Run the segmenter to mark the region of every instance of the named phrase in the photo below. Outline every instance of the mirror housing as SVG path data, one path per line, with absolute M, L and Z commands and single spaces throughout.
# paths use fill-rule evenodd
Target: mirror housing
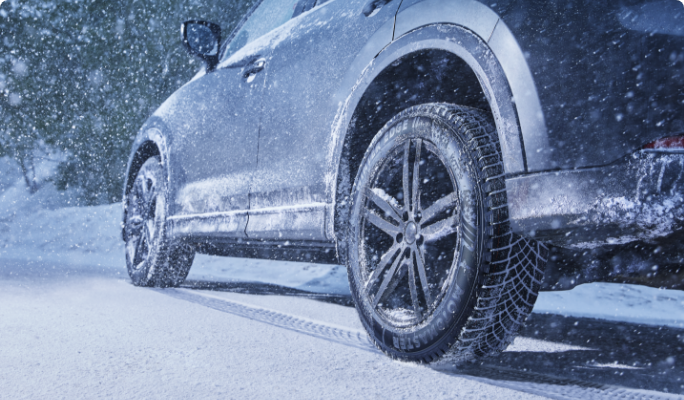
M 221 37 L 221 30 L 220 26 L 211 22 L 199 20 L 190 20 L 182 23 L 181 30 L 182 42 L 188 53 L 199 58 L 205 62 L 207 72 L 213 71 L 218 63 Z

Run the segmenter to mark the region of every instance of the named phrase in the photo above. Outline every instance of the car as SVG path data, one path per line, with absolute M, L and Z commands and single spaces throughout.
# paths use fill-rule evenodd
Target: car
M 484 2 L 473 0 L 258 0 L 223 42 L 220 26 L 204 20 L 185 21 L 181 28 L 184 47 L 205 66 L 156 110 L 137 134 L 127 166 L 122 230 L 128 271 L 134 285 L 172 287 L 182 284 L 197 253 L 346 264 L 352 298 L 365 329 L 375 345 L 392 358 L 425 363 L 466 361 L 503 352 L 531 312 L 540 290 L 566 289 L 588 281 L 627 282 L 683 288 L 681 237 L 684 214 L 684 6 L 676 0 L 624 0 L 609 2 L 538 0 Z

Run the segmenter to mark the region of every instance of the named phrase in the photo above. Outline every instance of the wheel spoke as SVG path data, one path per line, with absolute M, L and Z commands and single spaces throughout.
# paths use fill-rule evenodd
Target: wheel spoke
M 131 199 L 130 204 L 138 209 L 139 213 L 142 208 L 140 207 L 144 205 L 144 196 L 141 177 L 137 177 L 133 184 L 131 191 L 132 198 Z
M 154 191 L 154 187 L 152 187 L 152 188 L 147 195 L 148 197 L 145 201 L 144 209 L 145 215 L 144 213 L 144 217 L 147 221 L 153 217 L 154 208 L 156 205 L 156 200 Z
M 147 220 L 145 223 L 146 227 L 145 231 L 147 234 L 147 238 L 148 245 L 152 240 L 155 236 L 156 231 L 155 222 L 154 220 Z
M 370 277 L 365 284 L 365 287 L 368 288 L 378 279 L 379 275 L 383 272 L 385 268 L 392 258 L 401 248 L 399 245 L 395 244 L 381 257 L 380 261 L 375 269 L 372 273 Z
M 433 224 L 422 229 L 421 231 L 425 241 L 428 242 L 438 240 L 452 233 L 457 232 L 458 228 L 459 215 L 457 214 L 443 220 L 441 220 Z
M 156 183 L 153 177 L 144 175 L 141 180 L 141 183 L 143 195 L 144 207 L 145 215 L 148 215 L 150 211 L 150 208 L 154 202 L 154 199 L 156 195 Z
M 422 314 L 420 309 L 420 305 L 419 305 L 417 292 L 416 285 L 415 266 L 413 261 L 414 259 L 414 255 L 412 251 L 408 265 L 408 270 L 409 278 L 408 280 L 412 303 L 415 314 L 420 318 Z
M 415 244 L 411 247 L 415 255 L 416 265 L 421 283 L 421 284 L 426 302 L 426 306 L 428 310 L 431 303 L 431 296 L 429 290 L 429 285 L 427 279 L 424 260 L 420 247 Z
M 397 256 L 390 269 L 385 275 L 382 282 L 380 287 L 377 292 L 373 300 L 373 308 L 376 308 L 383 297 L 390 283 L 393 279 L 400 262 L 403 258 L 402 254 Z
M 420 157 L 422 140 L 418 139 L 416 142 L 416 154 L 414 162 L 413 180 L 412 193 L 412 210 L 415 215 L 419 210 L 418 197 L 419 199 L 419 183 L 420 185 L 419 177 L 419 173 Z
M 147 198 L 148 196 L 143 178 L 139 177 L 135 182 L 135 185 L 133 189 L 135 192 L 135 202 L 136 212 L 142 219 L 146 219 L 149 203 Z
M 367 189 L 366 196 L 372 201 L 388 215 L 395 219 L 397 222 L 401 222 L 402 220 L 400 216 L 400 211 L 395 208 L 389 201 L 387 201 L 377 194 L 371 189 Z
M 138 238 L 135 250 L 135 254 L 133 259 L 133 263 L 138 269 L 138 265 L 144 262 L 143 251 L 144 246 L 147 239 L 147 233 L 145 228 L 143 228 L 141 233 Z
M 142 217 L 138 215 L 129 216 L 127 221 L 126 228 L 126 232 L 127 236 L 134 236 L 139 233 L 142 228 L 144 221 Z
M 457 192 L 452 192 L 433 203 L 432 205 L 422 212 L 421 224 L 424 224 L 428 222 L 437 215 L 453 206 L 457 205 L 459 200 Z
M 385 220 L 372 211 L 365 208 L 365 216 L 367 221 L 371 223 L 383 231 L 387 234 L 394 238 L 401 232 L 400 227 L 396 226 Z
M 141 171 L 141 174 L 136 178 L 135 185 L 137 190 L 136 190 L 138 197 L 139 204 L 145 205 L 147 202 L 147 192 L 145 182 L 146 182 L 146 178 L 143 171 Z
M 155 191 L 154 196 L 150 199 L 150 201 L 147 206 L 147 211 L 145 216 L 147 221 L 148 220 L 154 220 L 156 216 L 157 198 L 157 196 L 156 192 Z
M 410 212 L 410 204 L 409 181 L 409 158 L 410 144 L 410 140 L 408 140 L 405 145 L 403 159 L 403 172 L 402 179 L 403 183 L 404 211 L 406 212 Z

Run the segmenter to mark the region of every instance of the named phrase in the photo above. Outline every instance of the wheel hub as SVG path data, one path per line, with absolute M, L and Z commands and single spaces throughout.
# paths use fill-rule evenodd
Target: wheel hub
M 415 222 L 411 221 L 406 226 L 404 235 L 405 239 L 408 244 L 412 244 L 416 241 L 418 234 L 419 227 L 418 226 Z

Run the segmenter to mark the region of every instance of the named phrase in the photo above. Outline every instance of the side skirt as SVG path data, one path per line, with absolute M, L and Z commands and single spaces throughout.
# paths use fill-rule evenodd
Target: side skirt
M 213 237 L 193 237 L 190 241 L 195 247 L 197 252 L 204 254 L 230 257 L 251 258 L 286 261 L 303 262 L 311 262 L 323 264 L 339 264 L 335 243 L 331 242 L 315 242 L 311 241 L 301 242 L 236 239 Z
M 326 221 L 333 210 L 332 205 L 325 203 L 314 203 L 305 205 L 265 208 L 254 210 L 219 212 L 203 214 L 173 216 L 169 218 L 167 227 L 170 237 L 174 240 L 180 240 L 193 244 L 199 253 L 224 256 L 338 264 L 335 240 L 326 236 Z

